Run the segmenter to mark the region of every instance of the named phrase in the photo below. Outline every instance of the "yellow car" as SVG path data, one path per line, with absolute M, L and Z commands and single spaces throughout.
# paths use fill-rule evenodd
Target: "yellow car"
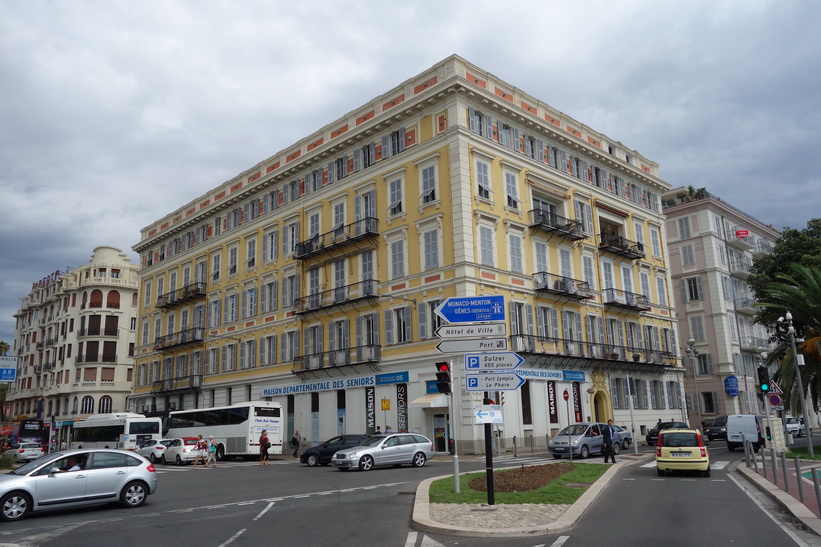
M 660 432 L 657 446 L 656 459 L 657 471 L 659 476 L 664 476 L 667 471 L 700 471 L 704 477 L 710 477 L 710 464 L 708 450 L 704 444 L 700 431 L 688 429 L 667 429 Z

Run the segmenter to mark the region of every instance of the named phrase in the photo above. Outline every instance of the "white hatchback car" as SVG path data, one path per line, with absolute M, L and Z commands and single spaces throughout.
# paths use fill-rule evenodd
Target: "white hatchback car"
M 14 457 L 16 462 L 27 462 L 42 457 L 44 454 L 42 447 L 39 443 L 23 442 L 25 443 L 18 443 L 14 445 L 10 452 Z
M 197 437 L 184 437 L 182 438 L 175 438 L 171 439 L 160 459 L 161 464 L 168 464 L 173 463 L 179 466 L 194 462 L 197 456 Z
M 152 463 L 156 463 L 160 461 L 168 445 L 171 443 L 172 439 L 163 439 L 159 440 L 151 439 L 144 443 L 137 449 L 137 453 L 147 458 Z

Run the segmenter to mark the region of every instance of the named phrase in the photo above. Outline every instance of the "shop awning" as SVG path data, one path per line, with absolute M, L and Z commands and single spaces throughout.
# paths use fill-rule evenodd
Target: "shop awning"
M 438 393 L 428 393 L 410 402 L 410 405 L 415 406 L 428 408 L 441 407 L 448 407 L 448 399 L 447 395 Z

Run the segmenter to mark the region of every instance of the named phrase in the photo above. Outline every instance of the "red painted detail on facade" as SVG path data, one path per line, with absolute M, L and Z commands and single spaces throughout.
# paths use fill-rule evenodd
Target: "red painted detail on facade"
M 255 324 L 254 320 L 249 322 L 248 321 L 245 325 L 246 328 L 253 327 Z
M 662 315 L 669 315 L 668 311 L 663 309 L 660 309 L 659 312 Z
M 513 101 L 513 97 L 511 93 L 503 89 L 497 88 L 495 88 L 495 93 L 500 97 L 512 103 Z
M 231 326 L 226 329 L 228 333 L 229 332 L 232 332 L 236 330 L 236 326 Z
M 209 336 L 217 336 L 219 333 L 218 329 L 213 331 L 209 332 Z
M 482 272 L 481 275 L 482 278 L 494 280 L 496 279 L 496 275 L 492 273 L 486 272 Z
M 560 121 L 548 115 L 545 115 L 545 119 L 550 123 L 558 127 L 560 127 Z
M 195 213 L 196 211 L 196 207 L 195 207 L 193 208 L 192 208 L 187 211 L 186 212 L 186 217 L 191 215 Z
M 319 146 L 323 144 L 324 140 L 325 139 L 321 138 L 316 141 L 312 143 L 307 146 L 307 150 L 310 151 Z
M 441 278 L 441 274 L 437 274 L 437 275 L 424 278 L 424 282 L 427 283 L 440 280 Z
M 230 189 L 230 193 L 232 193 L 242 188 L 243 184 L 244 183 L 240 182 L 236 184 L 231 186 Z
M 225 191 L 219 193 L 214 196 L 214 201 L 216 201 L 222 198 L 226 195 Z
M 301 150 L 296 150 L 287 156 L 286 160 L 286 164 L 287 163 L 296 159 L 300 157 L 301 153 Z
M 436 84 L 438 80 L 436 75 L 428 80 L 414 87 L 414 94 L 418 94 L 428 89 Z
M 271 172 L 276 168 L 273 166 L 268 166 L 266 169 L 266 174 Z
M 407 147 L 416 144 L 416 134 L 415 129 L 410 129 L 412 130 L 406 130 L 405 137 L 406 141 L 405 142 L 405 146 Z
M 154 229 L 148 232 L 148 236 L 152 236 L 156 234 L 157 233 L 157 229 Z
M 200 209 L 207 207 L 209 204 L 210 206 L 210 199 L 205 201 L 200 204 Z
M 405 95 L 401 94 L 393 99 L 384 103 L 382 107 L 383 112 L 390 109 L 397 105 L 402 103 L 405 99 Z
M 447 128 L 447 118 L 445 114 L 443 114 L 438 117 L 438 128 L 439 132 L 444 132 Z
M 359 125 L 370 119 L 374 117 L 374 112 L 372 109 L 371 111 L 360 116 L 356 119 L 356 125 Z
M 647 166 L 643 164 L 641 164 L 641 169 L 649 173 L 650 171 L 651 173 L 651 169 Z
M 485 80 L 479 78 L 469 73 L 466 73 L 466 79 L 468 80 L 472 83 L 486 89 L 487 88 L 487 84 Z
M 254 174 L 249 176 L 247 180 L 249 183 L 255 181 L 261 177 L 261 172 L 258 171 L 258 172 Z
M 347 124 L 335 130 L 331 133 L 331 137 L 332 139 L 337 137 L 343 134 L 348 131 L 348 126 Z
M 601 148 L 601 142 L 591 137 L 588 137 L 588 142 L 600 148 Z
M 566 129 L 567 131 L 577 136 L 577 137 L 581 137 L 582 136 L 580 131 L 568 125 L 567 124 Z
M 519 279 L 514 278 L 510 280 L 512 284 L 520 286 L 524 286 L 524 281 Z
M 390 288 L 391 291 L 404 289 L 406 288 L 406 284 L 404 283 L 400 283 L 402 284 L 395 285 Z
M 538 109 L 534 106 L 529 104 L 524 101 L 520 101 L 520 107 L 524 109 L 531 113 L 536 113 Z
M 376 161 L 381 160 L 382 158 L 382 147 L 380 142 L 379 144 L 375 144 L 374 149 L 374 156 Z
M 272 316 L 264 318 L 264 322 L 271 322 L 276 320 L 276 316 Z

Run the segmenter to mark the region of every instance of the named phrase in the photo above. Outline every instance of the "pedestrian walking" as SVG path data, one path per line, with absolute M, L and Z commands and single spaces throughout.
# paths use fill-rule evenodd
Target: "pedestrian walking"
M 293 449 L 293 457 L 297 458 L 299 455 L 299 449 L 302 438 L 299 431 L 300 430 L 296 430 L 291 440 L 291 442 Z
M 213 436 L 209 436 L 208 444 L 207 449 L 207 455 L 205 463 L 205 467 L 208 468 L 210 462 L 213 462 L 213 467 L 216 468 L 217 466 L 216 456 L 217 448 L 217 443 L 214 439 Z
M 603 439 L 603 443 L 604 463 L 608 463 L 608 457 L 613 461 L 611 462 L 616 464 L 614 447 L 615 437 L 615 431 L 613 427 L 613 419 L 607 421 L 607 426 L 604 427 L 602 431 Z
M 206 463 L 207 443 L 201 434 L 199 434 L 196 443 L 196 455 L 194 463 L 194 468 L 196 468 L 198 462 L 201 460 L 203 465 L 207 464 Z
M 260 460 L 260 466 L 265 466 L 269 465 L 269 460 L 268 462 L 269 455 L 268 451 L 271 445 L 271 444 L 267 435 L 267 430 L 262 430 L 259 440 Z

